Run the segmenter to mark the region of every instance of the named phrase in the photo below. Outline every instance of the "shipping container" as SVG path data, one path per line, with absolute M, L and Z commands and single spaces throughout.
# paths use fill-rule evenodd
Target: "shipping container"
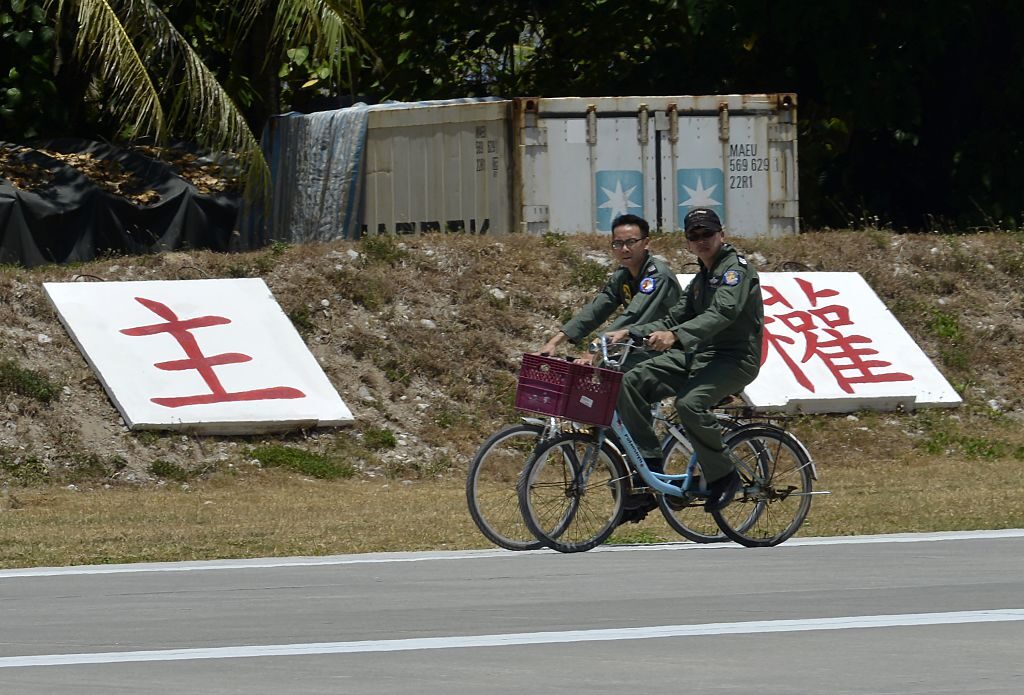
M 655 229 L 678 230 L 688 209 L 699 205 L 717 210 L 731 234 L 739 236 L 777 236 L 799 232 L 797 180 L 796 94 L 567 98 L 471 99 L 357 106 L 333 112 L 280 115 L 263 136 L 274 183 L 271 214 L 265 220 L 259 209 L 243 217 L 241 246 L 257 247 L 276 239 L 294 242 L 356 237 L 361 234 L 411 234 L 441 231 L 479 234 L 607 232 L 616 215 L 630 212 L 645 217 Z
M 698 206 L 714 208 L 732 234 L 740 236 L 776 236 L 799 232 L 797 181 L 796 94 L 753 95 L 514 99 L 515 144 L 513 192 L 521 232 L 559 232 L 610 231 L 611 220 L 621 213 L 639 214 L 660 230 L 678 230 L 688 209 Z
M 361 213 L 363 233 L 418 233 L 436 231 L 478 233 L 506 233 L 516 228 L 512 214 L 511 197 L 510 126 L 511 102 L 507 100 L 466 100 L 459 102 L 423 102 L 370 111 L 367 124 L 364 168 L 365 176 Z

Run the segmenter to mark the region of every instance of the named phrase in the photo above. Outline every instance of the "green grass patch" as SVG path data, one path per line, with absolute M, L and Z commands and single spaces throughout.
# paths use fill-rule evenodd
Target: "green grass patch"
M 43 373 L 23 368 L 10 359 L 0 361 L 0 393 L 9 392 L 28 397 L 43 403 L 48 403 L 58 399 L 60 394 L 60 387 L 52 381 Z
M 960 341 L 963 337 L 963 332 L 956 317 L 939 310 L 933 310 L 932 320 L 930 326 L 935 335 L 941 338 L 954 341 Z
M 367 448 L 374 450 L 391 449 L 397 447 L 397 441 L 395 436 L 392 431 L 386 428 L 382 428 L 368 427 L 364 432 L 364 442 Z
M 570 278 L 570 284 L 574 286 L 584 288 L 592 291 L 602 287 L 609 276 L 609 269 L 605 266 L 595 261 L 583 259 L 578 259 L 572 264 Z
M 394 266 L 407 259 L 410 254 L 404 249 L 400 248 L 394 237 L 389 235 L 372 235 L 361 238 L 361 248 L 364 255 L 371 262 L 385 263 Z
M 10 451 L 0 451 L 0 479 L 8 479 L 17 484 L 21 485 L 30 486 L 43 484 L 49 480 L 49 474 L 46 465 L 36 457 L 30 457 L 19 456 Z
M 347 462 L 331 457 L 309 452 L 299 448 L 280 445 L 268 445 L 254 448 L 250 453 L 251 457 L 257 459 L 265 467 L 280 467 L 320 479 L 329 480 L 353 477 L 356 472 L 353 466 Z
M 189 471 L 177 464 L 163 460 L 158 459 L 151 464 L 148 469 L 151 474 L 159 478 L 179 482 L 186 482 L 190 477 Z
M 301 336 L 306 337 L 315 332 L 315 324 L 313 323 L 311 311 L 307 307 L 303 306 L 294 309 L 288 312 L 287 316 L 297 331 Z

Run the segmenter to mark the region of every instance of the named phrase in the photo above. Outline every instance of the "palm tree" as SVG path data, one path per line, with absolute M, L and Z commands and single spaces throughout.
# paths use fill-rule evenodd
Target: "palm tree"
M 91 86 L 100 93 L 104 112 L 114 119 L 127 138 L 151 137 L 160 143 L 175 134 L 217 151 L 235 152 L 242 166 L 249 193 L 267 189 L 269 169 L 258 142 L 238 103 L 237 95 L 229 94 L 187 36 L 182 34 L 156 0 L 47 0 L 47 9 L 57 29 L 59 47 L 63 33 L 72 49 L 72 60 L 92 78 Z M 358 31 L 363 19 L 362 0 L 242 0 L 237 3 L 228 0 L 227 7 L 236 25 L 232 33 L 238 43 L 265 38 L 265 64 L 256 68 L 274 77 L 286 51 L 295 46 L 308 46 L 311 57 L 326 69 L 334 85 L 353 85 L 354 62 L 371 51 Z M 269 25 L 269 31 L 252 33 L 253 26 Z M 172 8 L 175 0 L 163 4 Z

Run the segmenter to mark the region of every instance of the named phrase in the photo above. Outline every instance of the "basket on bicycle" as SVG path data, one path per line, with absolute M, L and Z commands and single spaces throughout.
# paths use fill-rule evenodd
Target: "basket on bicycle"
M 622 373 L 614 370 L 574 364 L 561 359 L 525 354 L 518 378 L 515 407 L 519 409 L 594 425 L 605 426 L 610 425 L 621 384 Z

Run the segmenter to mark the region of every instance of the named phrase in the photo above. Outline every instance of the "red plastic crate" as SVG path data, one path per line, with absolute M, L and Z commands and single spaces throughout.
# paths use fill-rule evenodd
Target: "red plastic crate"
M 552 416 L 561 417 L 567 401 L 571 384 L 571 363 L 565 360 L 529 354 L 524 354 L 518 380 L 515 404 L 515 408 Z
M 515 408 L 585 423 L 605 426 L 610 424 L 615 407 L 623 373 L 617 371 L 573 364 L 561 359 L 525 354 L 518 379 Z
M 572 382 L 563 417 L 574 421 L 603 426 L 609 425 L 615 410 L 623 373 L 618 371 L 581 365 L 572 365 Z

